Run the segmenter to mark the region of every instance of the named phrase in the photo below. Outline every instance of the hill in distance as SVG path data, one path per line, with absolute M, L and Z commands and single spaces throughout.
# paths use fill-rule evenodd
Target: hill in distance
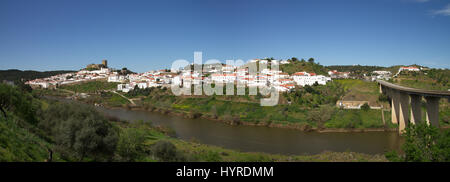
M 76 71 L 68 70 L 46 71 L 43 72 L 30 70 L 24 70 L 24 71 L 16 69 L 11 69 L 7 70 L 0 70 L 0 81 L 18 81 L 22 80 L 26 81 L 27 80 L 31 80 L 40 78 L 44 78 L 60 74 L 74 72 Z

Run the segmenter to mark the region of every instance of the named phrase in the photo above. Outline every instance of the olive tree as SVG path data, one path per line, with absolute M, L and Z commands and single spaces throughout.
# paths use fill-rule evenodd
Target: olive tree
M 118 130 L 103 116 L 92 107 L 76 103 L 53 103 L 43 115 L 43 119 L 38 125 L 54 138 L 55 142 L 61 151 L 69 157 L 73 157 L 80 161 L 85 159 L 87 157 L 94 160 L 110 160 L 112 157 L 115 151 L 118 139 Z

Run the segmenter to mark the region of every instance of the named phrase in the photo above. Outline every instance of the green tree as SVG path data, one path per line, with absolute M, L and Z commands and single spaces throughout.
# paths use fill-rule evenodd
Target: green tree
M 43 114 L 43 120 L 37 125 L 49 134 L 54 138 L 59 150 L 66 156 L 70 158 L 76 158 L 81 161 L 87 157 L 95 160 L 96 161 L 106 161 L 111 160 L 117 145 L 118 137 L 117 129 L 113 127 L 111 123 L 102 115 L 96 111 L 93 107 L 75 103 L 55 103 L 50 105 L 48 109 Z
M 0 110 L 5 118 L 7 117 L 6 111 L 10 111 L 21 118 L 30 123 L 36 123 L 34 104 L 38 104 L 33 102 L 33 97 L 29 93 L 20 91 L 18 87 L 5 84 L 0 84 Z
M 404 134 L 405 142 L 402 146 L 404 153 L 403 155 L 399 155 L 394 151 L 387 153 L 386 156 L 389 160 L 394 161 L 400 161 L 423 162 L 450 162 L 450 131 L 448 130 L 441 131 L 437 128 L 432 126 L 425 123 L 421 123 L 414 125 L 410 125 L 406 128 L 406 132 Z
M 308 112 L 308 120 L 313 121 L 317 123 L 318 128 L 324 128 L 324 125 L 326 121 L 330 120 L 332 116 L 334 113 L 335 109 L 331 106 L 325 105 L 327 106 L 322 106 L 321 108 L 312 110 Z
M 123 128 L 119 134 L 119 140 L 117 145 L 117 149 L 116 151 L 119 156 L 119 161 L 125 161 L 129 162 L 136 161 L 145 153 L 144 146 L 145 139 L 146 137 L 146 133 L 142 130 L 138 128 Z
M 185 161 L 184 155 L 183 157 L 177 150 L 176 146 L 169 141 L 164 140 L 160 140 L 152 146 L 152 151 L 153 155 L 162 161 L 167 162 Z
M 370 110 L 370 105 L 369 107 L 368 103 L 364 103 L 361 107 L 361 110 L 366 111 Z

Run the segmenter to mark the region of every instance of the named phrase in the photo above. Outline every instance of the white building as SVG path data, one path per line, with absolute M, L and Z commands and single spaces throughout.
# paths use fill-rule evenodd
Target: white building
M 288 64 L 291 63 L 287 60 L 282 60 L 281 59 L 280 64 Z
M 121 75 L 110 75 L 112 76 L 108 76 L 108 82 L 121 82 L 125 81 L 125 76 Z
M 399 72 L 404 71 L 420 71 L 420 69 L 416 67 L 400 67 Z
M 120 91 L 124 92 L 128 92 L 134 88 L 129 84 L 118 84 L 117 86 L 117 90 Z
M 294 74 L 293 74 L 292 78 L 293 78 L 297 85 L 303 86 L 308 85 L 312 85 L 316 83 L 317 83 L 320 85 L 325 85 L 328 81 L 332 81 L 330 77 L 326 77 L 322 75 L 317 75 L 314 73 L 298 72 Z
M 373 71 L 374 74 L 383 75 L 389 75 L 392 73 L 389 71 Z
M 211 75 L 211 79 L 212 81 L 225 83 L 230 82 L 234 82 L 236 79 L 236 74 L 234 73 L 232 74 L 213 74 Z

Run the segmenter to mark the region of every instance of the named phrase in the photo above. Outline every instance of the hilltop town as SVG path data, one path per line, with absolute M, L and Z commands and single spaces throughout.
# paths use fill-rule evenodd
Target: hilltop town
M 336 70 L 332 70 L 328 71 L 328 75 L 319 75 L 313 72 L 299 71 L 292 74 L 285 73 L 281 70 L 275 71 L 267 68 L 259 71 L 255 74 L 249 73 L 249 69 L 241 66 L 237 66 L 222 64 L 218 66 L 209 66 L 201 72 L 195 71 L 189 69 L 175 70 L 172 71 L 167 69 L 157 70 L 153 70 L 142 73 L 132 73 L 128 74 L 123 72 L 125 70 L 114 70 L 108 67 L 107 60 L 103 60 L 101 64 L 89 64 L 86 68 L 74 73 L 66 73 L 53 76 L 46 78 L 32 80 L 25 82 L 33 87 L 48 88 L 69 84 L 92 80 L 105 79 L 109 82 L 114 82 L 118 83 L 117 88 L 118 91 L 127 92 L 136 88 L 143 89 L 153 87 L 169 87 L 171 83 L 188 87 L 195 85 L 206 83 L 228 83 L 241 84 L 249 87 L 260 86 L 270 86 L 281 92 L 289 92 L 297 86 L 303 86 L 307 85 L 311 86 L 315 84 L 321 85 L 325 85 L 333 79 L 349 79 L 354 77 L 351 72 L 340 72 Z M 390 80 L 393 74 L 390 71 L 382 70 L 376 70 L 369 76 L 364 75 L 367 80 L 373 81 L 377 79 Z M 293 60 L 273 60 L 255 59 L 248 62 L 253 63 L 266 64 L 270 65 L 277 64 L 283 65 L 290 64 Z M 394 76 L 396 76 L 403 71 L 407 71 L 418 72 L 425 68 L 409 67 L 400 67 L 398 71 Z

